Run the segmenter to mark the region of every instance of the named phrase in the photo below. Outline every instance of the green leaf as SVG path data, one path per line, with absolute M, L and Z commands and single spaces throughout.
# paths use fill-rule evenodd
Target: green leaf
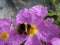
M 56 1 L 58 0 L 52 0 L 50 1 L 54 4 L 56 4 Z
M 52 16 L 56 14 L 54 11 L 50 10 L 49 10 L 47 15 L 50 16 Z
M 58 4 L 56 10 L 57 15 L 60 16 L 60 4 Z
M 58 18 L 53 22 L 56 24 L 59 26 L 60 26 L 60 18 Z

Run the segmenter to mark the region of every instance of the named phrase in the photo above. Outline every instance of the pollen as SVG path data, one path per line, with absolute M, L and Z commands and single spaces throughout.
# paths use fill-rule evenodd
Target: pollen
M 26 32 L 31 36 L 33 36 L 37 31 L 36 26 L 32 24 L 31 25 L 31 29 L 30 27 L 29 31 Z
M 0 36 L 1 36 L 1 38 L 5 40 L 5 38 L 6 40 L 9 36 L 7 32 L 2 32 Z

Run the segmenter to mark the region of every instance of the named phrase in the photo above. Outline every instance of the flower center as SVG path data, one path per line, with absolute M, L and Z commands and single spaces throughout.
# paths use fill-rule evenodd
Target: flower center
M 17 30 L 19 33 L 20 34 L 24 33 L 25 34 L 34 35 L 37 31 L 36 26 L 32 24 L 22 23 L 24 24 L 19 24 L 17 28 Z
M 1 35 L 0 35 L 3 40 L 4 38 L 4 40 L 8 38 L 9 36 L 7 32 L 1 32 Z
M 30 29 L 26 31 L 27 33 L 28 34 L 32 36 L 33 35 L 37 32 L 36 26 L 32 24 L 31 25 Z M 28 26 L 27 25 L 27 27 L 28 27 Z

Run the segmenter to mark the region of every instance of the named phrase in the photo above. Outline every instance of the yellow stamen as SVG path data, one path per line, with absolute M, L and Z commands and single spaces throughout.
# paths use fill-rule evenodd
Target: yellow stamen
M 27 33 L 31 36 L 33 36 L 37 31 L 36 26 L 32 24 L 31 27 Z
M 2 40 L 3 39 L 7 39 L 9 36 L 7 32 L 2 32 L 1 35 Z

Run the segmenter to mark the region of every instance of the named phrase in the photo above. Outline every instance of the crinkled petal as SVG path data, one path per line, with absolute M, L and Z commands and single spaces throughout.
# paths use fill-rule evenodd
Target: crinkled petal
M 31 19 L 28 9 L 25 8 L 25 9 L 20 10 L 16 16 L 14 20 L 14 23 L 15 25 L 19 23 L 29 23 Z
M 51 24 L 55 21 L 54 20 L 53 18 L 47 18 L 45 21 L 45 23 L 50 24 Z
M 29 9 L 29 10 L 36 15 L 40 17 L 44 17 L 48 12 L 47 9 L 48 8 L 41 5 L 37 5 L 32 7 Z
M 40 22 L 42 17 L 43 17 L 48 13 L 47 8 L 41 5 L 36 5 L 38 6 L 33 6 L 32 8 L 28 9 L 25 8 L 19 11 L 14 20 L 14 23 L 15 25 L 19 23 L 30 23 L 35 22 L 37 25 L 39 21 Z M 37 20 L 37 18 L 38 18 L 38 19 Z
M 0 27 L 1 29 L 0 30 L 5 30 L 5 31 L 10 29 L 11 23 L 9 18 L 2 18 L 4 19 L 0 19 Z
M 34 15 L 31 14 L 31 19 L 32 19 L 30 23 L 31 23 L 35 25 L 36 25 L 37 28 L 42 21 L 41 17 Z
M 60 45 L 60 38 L 53 38 L 51 42 L 52 44 L 53 45 Z
M 25 43 L 25 45 L 42 45 L 42 44 L 39 39 L 38 39 L 36 35 L 32 36 L 34 37 L 28 37 L 28 38 Z
M 39 29 L 41 30 L 39 30 L 42 35 L 44 36 L 46 41 L 51 41 L 52 38 L 60 36 L 59 35 L 59 27 L 58 26 L 54 24 L 49 27 L 49 25 L 45 25 L 47 24 L 43 21 L 39 27 L 37 28 Z
M 20 44 L 26 40 L 27 36 L 28 35 L 21 34 L 21 35 L 16 32 L 16 30 L 13 30 L 10 34 L 9 41 L 14 42 L 12 43 Z
M 45 41 L 46 40 L 44 36 L 39 32 L 41 31 L 37 31 L 36 35 L 39 40 L 41 40 Z

